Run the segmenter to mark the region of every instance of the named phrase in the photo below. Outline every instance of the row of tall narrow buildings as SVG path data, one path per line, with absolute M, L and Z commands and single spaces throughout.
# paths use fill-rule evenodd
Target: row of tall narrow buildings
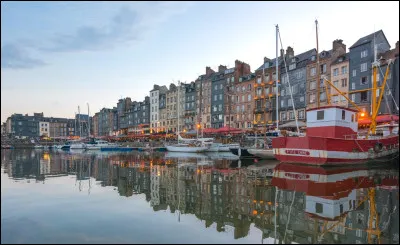
M 137 134 L 168 132 L 177 132 L 179 123 L 179 131 L 188 131 L 207 128 L 220 128 L 226 126 L 243 129 L 262 129 L 276 124 L 276 107 L 278 106 L 279 123 L 283 124 L 295 120 L 295 112 L 298 119 L 305 121 L 306 110 L 317 106 L 318 99 L 320 106 L 327 105 L 330 98 L 330 104 L 348 107 L 355 107 L 330 86 L 326 86 L 325 78 L 358 105 L 368 116 L 371 108 L 371 92 L 367 90 L 372 87 L 372 64 L 375 58 L 375 46 L 377 58 L 381 61 L 380 73 L 378 79 L 380 86 L 389 60 L 395 61 L 388 76 L 385 92 L 386 97 L 380 108 L 381 113 L 398 113 L 398 94 L 399 88 L 398 61 L 399 47 L 397 41 L 394 49 L 392 49 L 382 30 L 361 38 L 348 49 L 342 40 L 334 40 L 331 49 L 319 52 L 318 57 L 316 49 L 311 49 L 296 55 L 293 48 L 281 49 L 278 59 L 278 75 L 276 75 L 276 59 L 264 58 L 263 62 L 253 73 L 249 64 L 236 59 L 234 67 L 228 67 L 221 65 L 216 70 L 206 67 L 205 73 L 190 83 L 171 84 L 167 86 L 154 85 L 148 96 L 141 102 L 132 101 L 128 98 L 119 100 L 115 109 L 103 109 L 93 117 L 98 126 L 93 128 L 98 135 Z M 276 78 L 278 78 L 278 88 L 276 88 Z M 319 67 L 317 67 L 317 58 L 319 58 Z M 289 82 L 292 92 L 289 90 Z M 276 101 L 278 92 L 278 104 Z

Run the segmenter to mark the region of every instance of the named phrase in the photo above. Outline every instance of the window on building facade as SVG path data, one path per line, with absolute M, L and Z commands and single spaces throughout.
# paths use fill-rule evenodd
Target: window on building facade
M 351 99 L 354 103 L 355 101 L 355 94 L 353 94 L 355 93 L 351 94 Z
M 326 64 L 322 64 L 321 66 L 320 64 L 320 70 L 322 74 L 325 73 L 326 73 L 326 68 L 327 68 Z
M 341 83 L 342 87 L 347 87 L 347 78 L 343 78 L 345 79 L 341 79 Z
M 250 102 L 252 98 L 251 99 L 251 94 L 248 94 L 248 102 Z
M 314 67 L 313 66 L 310 70 L 310 74 L 311 76 L 315 76 L 316 74 L 316 68 Z
M 285 100 L 283 99 L 281 99 L 281 107 L 285 107 L 286 105 L 285 104 Z
M 298 110 L 298 115 L 299 119 L 304 119 L 304 110 L 300 110 L 299 112 Z
M 309 101 L 310 103 L 314 103 L 315 101 L 315 94 L 310 94 L 309 97 Z
M 356 69 L 354 69 L 353 72 L 353 77 L 357 76 L 356 75 Z
M 362 79 L 360 81 L 361 85 L 367 85 L 368 83 L 368 79 L 367 78 L 369 77 L 364 76 L 360 78 Z
M 219 100 L 222 100 L 223 98 L 223 94 L 220 94 L 219 96 Z
M 364 72 L 367 71 L 367 63 L 364 63 L 360 65 L 360 72 Z
M 281 119 L 282 121 L 286 121 L 286 112 L 282 112 L 281 115 Z
M 343 66 L 341 67 L 342 73 L 343 74 L 347 74 L 347 66 Z
M 261 77 L 257 77 L 257 83 L 260 84 L 261 84 L 261 79 L 262 81 Z
M 316 81 L 310 81 L 310 88 L 309 89 L 311 90 L 316 89 Z
M 320 95 L 320 101 L 325 101 L 326 99 L 326 92 L 321 92 Z
M 285 96 L 285 91 L 286 90 L 282 89 L 280 94 L 281 96 Z
M 333 70 L 333 76 L 338 76 L 339 70 L 340 69 L 336 68 Z
M 302 96 L 298 99 L 300 99 L 300 102 L 304 102 L 304 96 Z
M 367 94 L 368 96 L 367 91 L 362 92 L 360 93 L 361 97 L 361 102 L 367 102 L 368 98 Z
M 361 58 L 367 57 L 368 55 L 368 50 L 363 50 L 361 53 Z
M 294 119 L 294 113 L 295 112 L 291 111 L 289 113 L 289 119 L 292 120 Z
M 288 106 L 292 106 L 292 99 L 288 99 Z
M 336 87 L 338 87 L 339 84 L 337 83 L 340 81 L 337 80 L 333 82 L 333 85 Z

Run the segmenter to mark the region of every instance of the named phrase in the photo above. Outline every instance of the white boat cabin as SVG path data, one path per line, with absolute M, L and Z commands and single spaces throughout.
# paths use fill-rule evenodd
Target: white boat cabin
M 346 138 L 346 136 L 357 134 L 358 126 L 357 111 L 352 109 L 338 106 L 324 106 L 326 107 L 313 108 L 307 110 L 307 129 L 306 134 L 307 136 L 316 137 L 339 138 Z

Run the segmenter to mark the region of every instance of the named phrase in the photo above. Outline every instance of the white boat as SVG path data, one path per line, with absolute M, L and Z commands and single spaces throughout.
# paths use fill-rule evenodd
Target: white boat
M 71 141 L 70 145 L 70 149 L 86 149 L 86 144 L 82 142 L 78 141 Z
M 262 149 L 252 148 L 248 148 L 247 151 L 251 154 L 257 157 L 259 157 L 263 159 L 275 159 L 274 154 L 274 152 L 272 148 L 270 149 Z
M 90 143 L 86 144 L 86 150 L 99 150 L 103 147 L 109 147 L 118 146 L 117 144 L 108 142 L 104 140 L 96 140 L 92 143 Z
M 164 146 L 166 147 L 167 151 L 176 152 L 180 152 L 199 153 L 207 151 L 209 147 L 207 146 L 198 146 L 190 144 L 178 143 L 180 144 L 168 145 Z

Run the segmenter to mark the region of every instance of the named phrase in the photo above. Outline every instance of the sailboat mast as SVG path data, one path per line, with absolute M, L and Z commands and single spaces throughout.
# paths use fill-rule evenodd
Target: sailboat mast
M 88 136 L 90 139 L 90 116 L 89 105 L 87 102 L 88 110 Z
M 177 106 L 178 110 L 178 114 L 177 112 L 178 118 L 178 131 L 177 129 L 178 135 L 178 145 L 179 143 L 180 123 L 180 104 L 181 106 L 180 99 L 180 88 L 181 84 L 179 80 L 178 83 L 178 108 Z
M 80 138 L 81 136 L 81 127 L 80 112 L 80 108 L 78 105 L 78 119 L 79 133 Z
M 319 53 L 318 36 L 318 22 L 319 21 L 315 20 L 316 28 L 316 45 L 317 51 L 316 49 L 317 55 L 316 53 L 317 59 L 317 64 L 316 68 L 317 74 L 317 82 L 316 80 L 317 88 L 317 107 L 321 106 L 320 105 L 320 79 L 319 62 Z
M 279 28 L 277 24 L 276 26 L 276 73 L 275 77 L 276 83 L 276 117 L 276 130 L 278 130 L 279 122 L 279 113 L 278 109 L 279 105 L 278 94 L 278 63 L 279 65 L 278 58 L 278 36 Z

